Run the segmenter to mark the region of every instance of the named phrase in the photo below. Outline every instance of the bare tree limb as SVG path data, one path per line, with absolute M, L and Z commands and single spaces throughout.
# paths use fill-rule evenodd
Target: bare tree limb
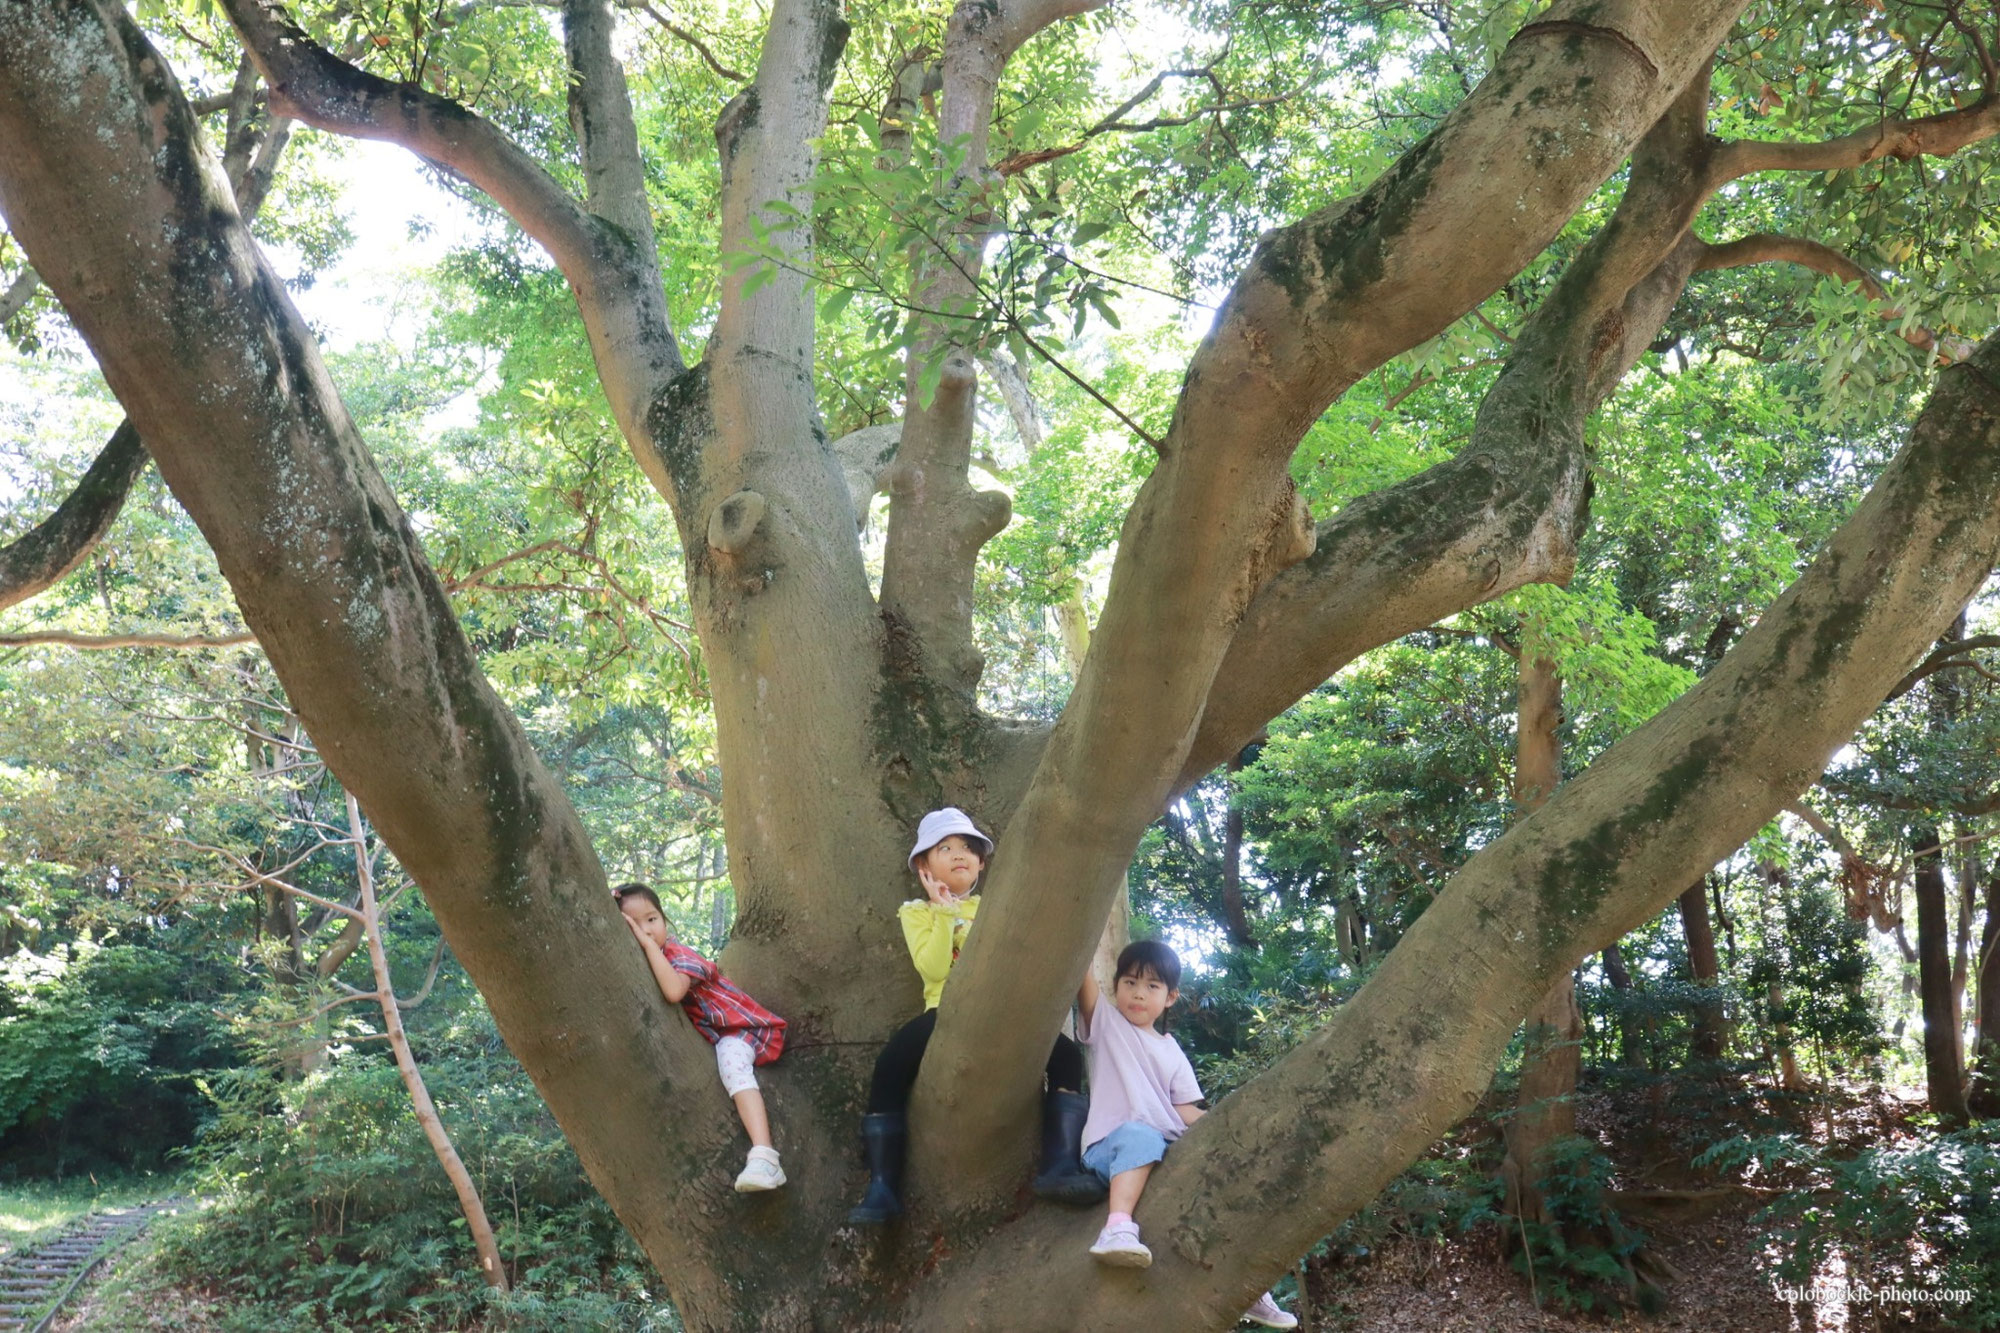
M 1885 698 L 1885 703 L 1901 697 L 1926 677 L 1939 671 L 1960 666 L 1976 666 L 1964 656 L 1974 651 L 2000 648 L 2000 635 L 1979 635 L 1960 640 L 1953 640 L 1940 644 L 1921 662 L 1902 678 Z
M 750 76 L 721 64 L 707 45 L 696 34 L 674 22 L 647 0 L 640 0 L 633 6 L 644 12 L 666 31 L 695 50 L 709 68 L 720 77 L 736 82 L 747 82 Z M 631 4 L 633 0 L 621 0 L 621 3 Z
M 116 518 L 131 487 L 149 460 L 136 431 L 128 422 L 119 426 L 79 482 L 51 516 L 0 549 L 0 610 L 31 598 L 56 583 L 84 560 Z
M 1842 252 L 1811 239 L 1770 233 L 1756 233 L 1728 243 L 1707 245 L 1696 265 L 1696 271 L 1713 271 L 1774 262 L 1790 262 L 1859 286 L 1872 300 L 1885 301 L 1888 294 L 1878 279 Z M 1930 328 L 1915 325 L 1899 331 L 1899 336 L 1916 348 L 1933 354 L 1945 363 L 1964 359 L 1974 345 L 1966 339 L 1940 339 Z M 1884 320 L 1902 319 L 1904 312 L 1900 307 L 1888 306 L 1879 312 Z
M 1819 142 L 1736 141 L 1719 145 L 1711 164 L 1710 188 L 1762 171 L 1821 171 L 1852 168 L 1887 157 L 1905 161 L 1920 156 L 1948 156 L 1970 144 L 2000 134 L 2000 98 L 1990 90 L 1980 100 L 1964 108 L 1913 119 L 1888 119 L 1843 136 Z
M 550 254 L 575 291 L 613 414 L 648 478 L 671 500 L 678 488 L 652 437 L 646 416 L 667 385 L 685 368 L 666 310 L 650 245 L 650 222 L 639 232 L 641 206 L 632 202 L 628 168 L 607 166 L 610 151 L 586 150 L 599 163 L 590 176 L 593 202 L 613 211 L 603 219 L 587 210 L 500 130 L 462 105 L 409 84 L 391 83 L 345 62 L 313 41 L 273 0 L 225 0 L 224 7 L 268 85 L 273 110 L 324 130 L 399 144 L 479 187 Z M 618 135 L 610 75 L 599 67 L 585 82 L 584 103 L 606 118 L 596 126 L 614 140 Z
M 251 632 L 223 635 L 177 635 L 146 633 L 119 635 L 95 635 L 56 630 L 0 634 L 0 647 L 55 645 L 90 650 L 145 648 L 174 649 L 210 649 L 257 643 L 256 636 Z

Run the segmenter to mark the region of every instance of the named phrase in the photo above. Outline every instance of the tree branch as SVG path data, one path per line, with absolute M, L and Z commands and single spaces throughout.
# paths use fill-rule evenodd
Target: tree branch
M 907 355 L 903 426 L 896 458 L 884 477 L 892 497 L 879 600 L 885 612 L 907 626 L 932 675 L 960 689 L 970 690 L 980 678 L 984 661 L 971 640 L 977 552 L 1009 522 L 1012 505 L 1004 492 L 975 490 L 967 480 L 977 398 L 977 361 L 960 342 L 957 321 L 922 317 Z M 949 19 L 943 53 L 938 140 L 964 145 L 964 163 L 938 185 L 942 193 L 997 189 L 986 160 L 998 82 L 1010 54 L 1041 28 L 1105 3 L 1096 0 L 958 0 Z M 992 210 L 975 204 L 964 222 L 914 266 L 914 305 L 942 310 L 976 300 Z M 927 367 L 936 373 L 928 395 L 923 391 Z
M 615 213 L 604 220 L 587 211 L 500 130 L 464 106 L 410 84 L 391 83 L 345 62 L 313 41 L 273 0 L 224 0 L 224 7 L 269 87 L 271 108 L 326 131 L 396 143 L 480 188 L 549 253 L 574 290 L 613 414 L 648 479 L 671 501 L 678 487 L 653 438 L 647 414 L 684 366 L 666 311 L 650 240 L 650 222 L 636 234 L 641 206 L 633 205 L 625 176 L 601 163 L 591 178 L 594 201 Z M 600 69 L 584 80 L 586 101 L 605 115 L 603 131 L 616 139 L 609 75 Z
M 57 630 L 0 634 L 0 647 L 20 647 L 44 645 L 62 646 L 86 650 L 143 649 L 211 649 L 256 643 L 256 636 L 252 632 L 224 635 L 175 635 L 148 633 L 117 635 L 93 635 Z
M 1884 699 L 1885 703 L 1901 697 L 1926 677 L 1944 669 L 1976 665 L 1964 656 L 1974 651 L 2000 648 L 2000 635 L 1977 635 L 1966 639 L 1949 641 L 1940 645 L 1897 683 Z
M 1475 1104 L 1520 1020 L 1556 977 L 1644 922 L 1782 809 L 1877 705 L 1908 659 L 1954 617 L 2000 557 L 2000 334 L 1965 364 L 1944 370 L 1905 447 L 1811 566 L 1704 678 L 1654 719 L 1625 738 L 1457 872 L 1358 993 L 1321 1029 L 1195 1124 L 1149 1181 L 1136 1220 L 1157 1240 L 1143 1288 L 1105 1282 L 1084 1264 L 1047 1266 L 1030 1296 L 1003 1256 L 1083 1245 L 1098 1219 L 1038 1211 L 1003 1229 L 939 1289 L 925 1319 L 947 1327 L 1004 1298 L 1026 1324 L 1054 1310 L 1072 1327 L 1222 1324 Z
M 1991 90 L 1970 106 L 1914 119 L 1886 119 L 1850 134 L 1819 142 L 1736 141 L 1719 145 L 1711 164 L 1710 189 L 1759 171 L 1822 171 L 1851 168 L 1887 157 L 1905 161 L 1921 156 L 1948 156 L 1968 145 L 2000 134 L 2000 97 Z
M 1885 301 L 1887 294 L 1880 281 L 1842 252 L 1811 239 L 1768 233 L 1756 233 L 1725 244 L 1706 244 L 1695 271 L 1712 271 L 1775 262 L 1793 263 L 1851 284 L 1858 284 L 1873 301 Z M 1937 356 L 1943 363 L 1964 359 L 1973 345 L 1967 340 L 1940 340 L 1933 331 L 1922 325 L 1898 331 L 1900 336 L 1914 347 Z M 1902 319 L 1904 312 L 1900 307 L 1888 306 L 1879 313 L 1884 320 Z
M 638 0 L 635 6 L 649 16 L 662 28 L 676 38 L 694 49 L 710 69 L 721 78 L 740 83 L 749 81 L 750 76 L 722 65 L 707 45 L 693 32 L 676 24 L 652 4 L 642 0 Z M 631 4 L 634 0 L 621 0 L 621 3 Z
M 0 610 L 33 597 L 57 582 L 84 560 L 118 516 L 132 485 L 149 460 L 136 432 L 128 422 L 120 425 L 80 480 L 51 516 L 0 549 Z
M 40 286 L 40 278 L 32 267 L 28 267 L 15 277 L 4 292 L 0 292 L 0 327 L 10 323 L 28 303 Z
M 1703 199 L 1708 79 L 1698 76 L 1645 136 L 1633 156 L 1630 183 L 1608 225 L 1583 248 L 1510 345 L 1504 368 L 1480 405 L 1470 442 L 1452 458 L 1404 482 L 1359 498 L 1319 525 L 1311 555 L 1260 587 L 1235 631 L 1174 790 L 1182 791 L 1236 752 L 1268 721 L 1361 653 L 1531 582 L 1566 582 L 1571 572 L 1586 492 L 1584 424 L 1643 353 L 1677 302 L 1700 249 L 1685 230 Z

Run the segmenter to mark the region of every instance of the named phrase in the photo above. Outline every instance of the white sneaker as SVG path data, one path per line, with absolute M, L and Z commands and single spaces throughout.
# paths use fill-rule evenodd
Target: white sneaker
M 1298 1318 L 1277 1305 L 1270 1293 L 1266 1292 L 1243 1314 L 1242 1319 L 1265 1327 L 1277 1329 L 1295 1329 L 1298 1325 Z
M 783 1186 L 787 1179 L 782 1169 L 778 1155 L 773 1148 L 753 1147 L 744 1168 L 735 1181 L 734 1189 L 741 1193 L 769 1191 Z
M 1105 1264 L 1113 1266 L 1140 1268 L 1149 1267 L 1152 1261 L 1151 1250 L 1141 1242 L 1136 1223 L 1106 1224 L 1089 1252 Z

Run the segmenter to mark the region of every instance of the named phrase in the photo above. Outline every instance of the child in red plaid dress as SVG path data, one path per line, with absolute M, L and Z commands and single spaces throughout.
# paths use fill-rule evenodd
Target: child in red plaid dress
M 722 1081 L 753 1144 L 745 1167 L 734 1182 L 737 1192 L 752 1192 L 776 1189 L 787 1181 L 771 1139 L 765 1105 L 753 1066 L 772 1063 L 782 1054 L 786 1024 L 721 975 L 717 965 L 673 937 L 656 894 L 643 884 L 626 884 L 612 890 L 624 918 L 641 945 L 664 998 L 681 1005 L 696 1030 L 714 1046 Z

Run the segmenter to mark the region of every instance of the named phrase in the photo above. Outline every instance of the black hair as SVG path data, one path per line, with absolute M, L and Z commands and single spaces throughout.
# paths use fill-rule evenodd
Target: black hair
M 622 909 L 624 901 L 629 897 L 640 897 L 665 917 L 663 905 L 653 889 L 642 883 L 633 882 L 620 885 L 610 890 Z
M 1170 990 L 1178 990 L 1183 965 L 1174 950 L 1163 942 L 1154 939 L 1130 942 L 1119 954 L 1114 973 L 1114 980 L 1128 976 L 1144 980 L 1148 971 Z

